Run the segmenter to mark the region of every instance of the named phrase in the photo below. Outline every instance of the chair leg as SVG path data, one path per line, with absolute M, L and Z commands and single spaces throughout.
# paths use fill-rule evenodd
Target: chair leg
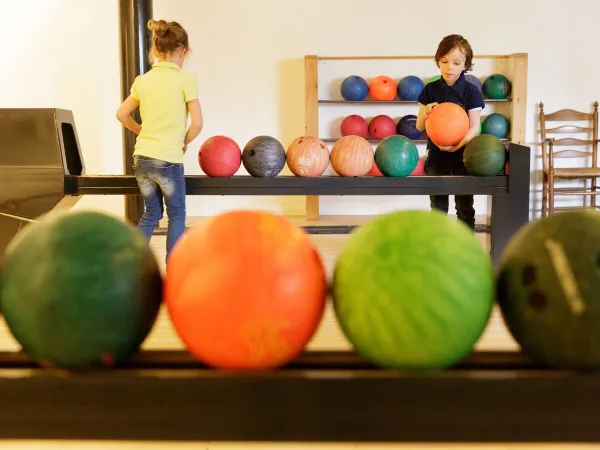
M 548 215 L 553 215 L 554 213 L 554 180 L 552 172 L 549 172 L 548 177 Z
M 592 210 L 596 210 L 596 196 L 595 191 L 596 193 L 597 179 L 592 177 L 591 182 L 591 189 L 593 193 L 590 196 L 590 206 Z
M 545 172 L 543 172 L 542 189 L 542 210 L 541 214 L 542 218 L 547 216 L 547 211 L 547 176 Z

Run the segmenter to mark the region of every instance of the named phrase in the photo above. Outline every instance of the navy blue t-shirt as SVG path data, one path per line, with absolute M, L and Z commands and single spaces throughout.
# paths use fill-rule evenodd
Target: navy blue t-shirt
M 483 109 L 485 105 L 482 95 L 476 86 L 467 81 L 463 72 L 452 86 L 447 85 L 443 78 L 427 84 L 422 91 L 418 99 L 419 104 L 425 105 L 436 102 L 438 103 L 449 102 L 457 104 L 467 111 L 474 109 Z M 462 161 L 464 151 L 464 147 L 454 152 L 448 152 L 440 150 L 429 138 L 427 145 L 428 151 L 428 164 L 458 161 Z

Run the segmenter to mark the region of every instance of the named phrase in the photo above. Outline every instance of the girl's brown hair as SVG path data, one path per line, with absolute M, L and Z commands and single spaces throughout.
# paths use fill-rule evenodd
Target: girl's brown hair
M 152 31 L 152 35 L 151 40 L 152 44 L 149 57 L 151 64 L 154 60 L 154 49 L 160 55 L 165 57 L 175 51 L 183 49 L 189 52 L 189 44 L 187 32 L 178 22 L 168 22 L 164 20 L 156 20 L 150 19 L 147 24 L 148 29 Z
M 472 58 L 473 60 L 473 51 L 468 41 L 461 35 L 453 34 L 455 35 L 450 35 L 443 38 L 438 47 L 435 57 L 435 62 L 439 65 L 439 61 L 446 55 L 451 52 L 456 48 L 459 48 L 465 57 L 465 72 L 471 71 L 473 67 Z

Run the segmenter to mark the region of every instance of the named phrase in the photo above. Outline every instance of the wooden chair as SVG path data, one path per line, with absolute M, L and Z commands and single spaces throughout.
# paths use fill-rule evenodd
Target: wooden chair
M 540 103 L 540 124 L 542 147 L 543 186 L 542 195 L 542 217 L 552 214 L 557 210 L 590 209 L 596 209 L 597 179 L 600 175 L 597 156 L 598 144 L 598 102 L 593 102 L 593 113 L 585 113 L 569 109 L 564 109 L 548 114 L 544 114 L 543 103 Z M 556 195 L 574 196 L 578 195 L 583 196 L 582 206 L 572 206 L 555 208 L 554 204 Z M 577 167 L 559 167 L 555 165 L 557 158 L 579 158 L 584 162 Z M 559 180 L 580 180 L 584 183 L 582 187 L 556 187 L 555 183 Z M 580 126 L 565 124 L 551 128 L 547 128 L 547 122 L 587 122 L 586 126 Z M 561 135 L 570 134 L 587 135 L 587 139 L 568 137 L 557 138 L 549 135 Z M 556 147 L 566 147 L 577 147 L 577 149 L 556 150 Z M 586 196 L 590 197 L 590 206 L 586 205 Z M 587 181 L 591 182 L 589 187 Z

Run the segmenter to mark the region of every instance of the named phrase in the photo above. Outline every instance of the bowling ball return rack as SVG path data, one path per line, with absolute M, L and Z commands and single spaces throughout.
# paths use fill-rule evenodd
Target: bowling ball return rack
M 207 368 L 183 351 L 141 351 L 121 366 L 109 369 L 71 370 L 40 367 L 21 352 L 0 352 L 0 439 L 80 439 L 113 440 L 280 442 L 534 442 L 551 443 L 600 442 L 600 377 L 595 373 L 548 369 L 537 366 L 520 352 L 476 351 L 454 367 L 444 370 L 416 371 L 384 370 L 372 366 L 353 351 L 307 351 L 281 369 L 260 373 L 235 373 Z M 0 109 L 0 181 L 0 261 L 6 245 L 19 230 L 40 215 L 58 209 L 69 208 L 84 195 L 139 195 L 135 178 L 130 175 L 86 175 L 72 112 L 50 108 L 44 109 Z M 530 147 L 509 143 L 510 175 L 497 177 L 431 176 L 400 178 L 370 177 L 355 178 L 325 177 L 316 178 L 280 177 L 271 178 L 186 176 L 187 195 L 399 195 L 466 194 L 490 196 L 489 233 L 492 262 L 497 265 L 502 250 L 513 234 L 529 220 Z
M 12 238 L 21 228 L 41 215 L 57 209 L 69 209 L 85 195 L 140 195 L 134 175 L 91 175 L 86 172 L 72 111 L 50 108 L 18 109 L 0 109 L 0 175 L 3 187 L 0 191 L 0 257 Z M 353 178 L 330 176 L 311 178 L 288 176 L 261 178 L 246 176 L 235 176 L 227 178 L 216 178 L 186 174 L 186 195 L 284 196 L 289 195 L 350 196 L 391 195 L 471 194 L 488 196 L 488 233 L 490 253 L 493 263 L 497 263 L 504 247 L 515 232 L 529 220 L 530 170 L 530 147 L 509 143 L 510 176 L 479 177 L 465 176 L 424 176 L 400 178 L 366 176 Z M 309 226 L 308 232 L 318 233 L 317 227 Z M 341 227 L 350 232 L 351 227 Z
M 531 442 L 553 443 L 600 442 L 600 377 L 595 373 L 543 369 L 535 365 L 519 352 L 475 352 L 452 369 L 417 372 L 383 370 L 372 367 L 353 352 L 306 352 L 284 368 L 264 373 L 231 373 L 204 367 L 183 352 L 142 351 L 120 368 L 83 371 L 40 368 L 20 353 L 0 353 L 0 439 L 119 440 L 263 442 L 452 442 L 458 443 Z

